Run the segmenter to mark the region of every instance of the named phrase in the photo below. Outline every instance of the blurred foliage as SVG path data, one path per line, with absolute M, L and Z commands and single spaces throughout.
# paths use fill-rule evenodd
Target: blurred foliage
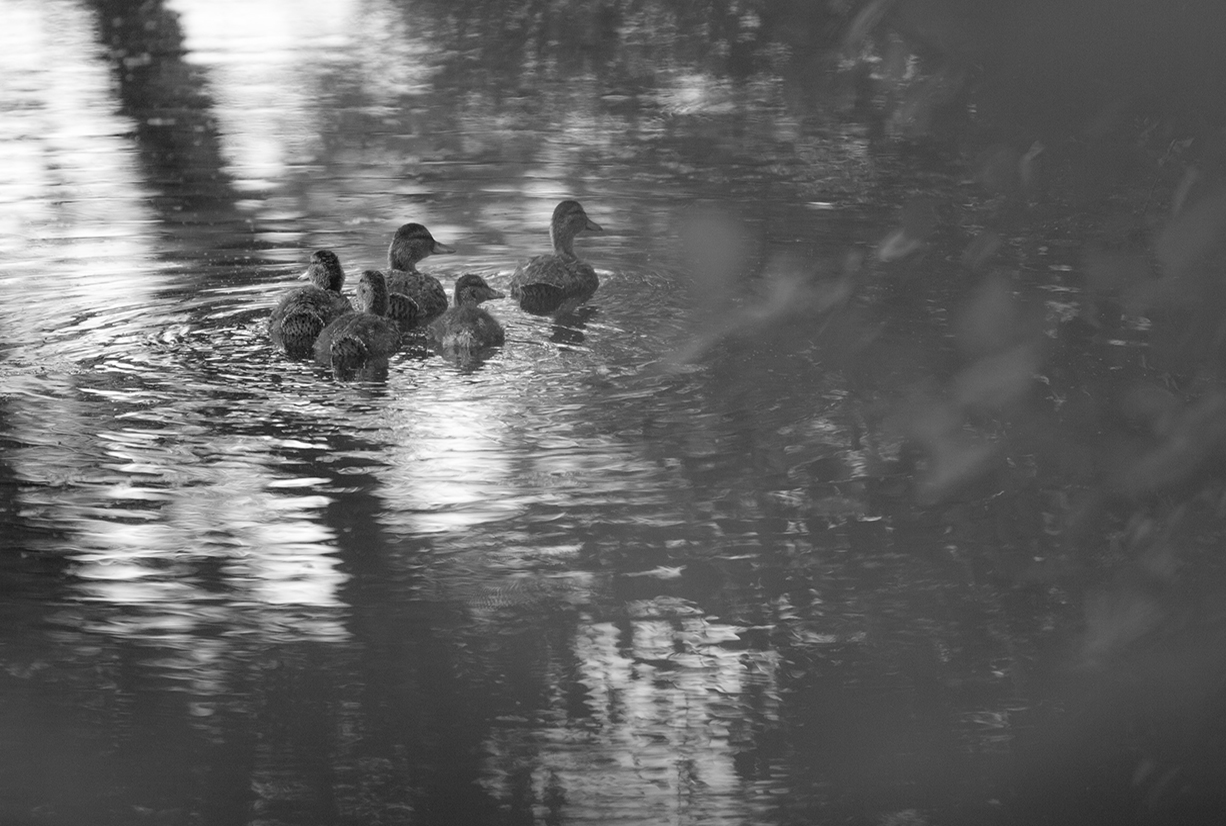
M 1119 747 L 1141 753 L 1116 814 L 1125 821 L 1143 809 L 1158 822 L 1213 822 L 1221 752 L 1194 728 L 1223 729 L 1222 697 L 1205 687 L 1221 683 L 1226 663 L 1216 645 L 1226 631 L 1220 546 L 1226 491 L 1226 148 L 1221 89 L 1226 67 L 1205 26 L 1226 16 L 1218 3 L 976 3 L 871 0 L 830 14 L 842 36 L 841 78 L 848 90 L 846 115 L 861 121 L 872 139 L 888 141 L 903 163 L 933 156 L 962 170 L 974 193 L 920 192 L 901 201 L 895 226 L 883 234 L 870 260 L 802 262 L 772 257 L 739 289 L 733 286 L 753 243 L 723 217 L 707 217 L 691 259 L 705 299 L 697 332 L 676 358 L 731 364 L 730 394 L 749 406 L 812 386 L 801 372 L 782 366 L 781 351 L 806 351 L 841 369 L 867 417 L 902 439 L 900 452 L 878 441 L 873 479 L 887 481 L 891 465 L 910 478 L 915 505 L 942 520 L 954 536 L 986 523 L 1000 526 L 996 555 L 984 565 L 989 576 L 1016 587 L 1060 584 L 1085 600 L 1076 638 L 1061 659 L 1087 674 L 1062 686 L 1071 711 L 1037 725 L 1028 746 L 1041 762 L 1064 748 L 1101 767 Z M 890 329 L 889 301 L 947 301 L 960 294 L 944 345 Z M 1080 264 L 1059 284 L 1016 253 L 1035 239 L 1051 238 L 1080 251 Z M 1074 790 L 1022 758 L 1035 800 L 1056 789 L 1044 809 L 1065 816 L 1083 807 Z M 1053 286 L 1075 293 L 1071 307 L 1050 300 Z M 1184 696 L 1188 712 L 1175 714 L 1161 697 Z M 847 492 L 855 474 L 826 468 Z M 1095 710 L 1090 686 L 1110 699 Z M 1132 714 L 1145 730 L 1129 730 L 1123 720 Z M 754 353 L 767 351 L 771 375 Z M 1103 785 L 1122 780 L 1104 769 Z M 870 503 L 858 518 L 878 516 Z

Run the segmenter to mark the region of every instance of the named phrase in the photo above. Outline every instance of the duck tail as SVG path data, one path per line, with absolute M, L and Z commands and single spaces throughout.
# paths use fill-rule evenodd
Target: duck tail
M 365 363 L 369 355 L 367 346 L 359 337 L 349 335 L 339 337 L 331 343 L 330 353 L 333 370 L 340 374 L 352 372 Z
M 324 321 L 315 311 L 304 309 L 300 309 L 291 312 L 283 318 L 279 328 L 279 340 L 288 355 L 309 355 L 316 339 L 325 326 Z M 274 329 L 274 339 L 278 338 L 276 329 Z
M 557 311 L 565 301 L 567 293 L 561 288 L 553 285 L 541 283 L 516 285 L 512 286 L 512 297 L 518 299 L 521 309 L 528 313 L 538 315 L 549 315 Z
M 423 316 L 421 306 L 412 298 L 402 293 L 390 293 L 389 298 L 389 309 L 388 316 L 395 321 L 408 325 L 416 324 Z

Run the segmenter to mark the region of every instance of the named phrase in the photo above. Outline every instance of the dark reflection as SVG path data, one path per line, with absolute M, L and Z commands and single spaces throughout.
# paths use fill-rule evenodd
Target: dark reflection
M 339 381 L 355 381 L 378 385 L 386 382 L 389 374 L 389 359 L 385 358 L 366 359 L 360 365 L 344 364 L 336 364 L 329 368 L 332 376 Z
M 122 114 L 131 119 L 146 172 L 145 183 L 159 193 L 152 202 L 164 221 L 171 223 L 231 223 L 239 219 L 231 183 L 226 173 L 205 70 L 185 60 L 184 37 L 177 14 L 158 0 L 134 3 L 129 0 L 90 0 L 89 5 L 95 9 L 100 40 L 108 50 Z
M 0 524 L 5 528 L 0 534 L 0 567 L 3 571 L 2 588 L 5 597 L 14 601 L 30 599 L 34 606 L 58 593 L 59 585 L 58 578 L 67 566 L 66 560 L 52 553 L 43 554 L 38 551 L 63 541 L 66 533 L 63 527 L 29 513 L 26 505 L 29 482 L 21 477 L 7 457 L 27 446 L 16 438 L 9 403 L 0 397 L 0 482 Z
M 383 819 L 403 806 L 424 823 L 492 822 L 497 806 L 478 788 L 480 747 L 498 707 L 490 705 L 490 687 L 480 676 L 491 671 L 479 647 L 471 646 L 471 621 L 464 606 L 449 599 L 404 599 L 440 584 L 429 579 L 429 545 L 392 542 L 379 524 L 387 505 L 378 494 L 379 484 L 374 475 L 354 473 L 362 464 L 322 458 L 337 496 L 324 514 L 338 538 L 338 550 L 352 576 L 343 596 L 353 608 L 347 624 L 352 634 L 358 692 L 351 715 L 353 726 L 348 742 L 323 742 L 310 751 L 321 762 L 319 780 L 320 800 L 357 780 L 359 794 L 343 802 L 347 812 Z M 337 680 L 310 677 L 313 670 L 304 662 L 300 677 L 319 683 L 337 703 Z M 319 726 L 320 713 L 309 709 L 285 716 L 299 725 Z M 339 443 L 333 450 L 350 454 L 357 445 Z M 335 773 L 355 772 L 349 782 Z M 335 665 L 334 654 L 321 666 Z
M 553 314 L 549 340 L 557 344 L 576 346 L 581 345 L 585 339 L 585 328 L 588 322 L 599 313 L 597 308 L 585 305 L 570 311 Z

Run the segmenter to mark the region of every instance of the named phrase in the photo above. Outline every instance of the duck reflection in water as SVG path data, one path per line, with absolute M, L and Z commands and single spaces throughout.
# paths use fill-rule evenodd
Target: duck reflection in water
M 572 311 L 595 293 L 599 285 L 599 278 L 591 265 L 576 256 L 573 248 L 575 236 L 584 231 L 601 232 L 602 228 L 587 216 L 582 206 L 576 200 L 565 200 L 558 204 L 553 213 L 550 226 L 550 237 L 554 249 L 553 253 L 533 257 L 516 270 L 510 283 L 510 293 L 524 311 L 536 315 L 548 315 Z
M 455 305 L 434 321 L 428 329 L 428 336 L 431 342 L 440 353 L 471 362 L 481 355 L 505 343 L 505 333 L 500 323 L 488 312 L 479 306 L 484 301 L 503 298 L 504 294 L 490 287 L 481 276 L 474 274 L 465 274 L 456 281 L 454 292 Z
M 309 265 L 302 277 L 309 281 L 310 285 L 293 289 L 283 297 L 272 312 L 269 322 L 269 333 L 275 345 L 293 357 L 309 357 L 318 336 L 327 325 L 337 318 L 353 311 L 350 302 L 341 292 L 346 276 L 337 256 L 330 250 L 323 249 L 312 253 Z
M 385 278 L 381 272 L 369 270 L 363 272 L 357 290 L 357 310 L 336 319 L 321 332 L 314 346 L 315 359 L 319 364 L 331 367 L 337 378 L 381 378 L 386 376 L 387 360 L 399 347 L 401 334 L 396 324 L 387 317 L 389 298 Z
M 585 334 L 584 330 L 589 319 L 596 315 L 596 310 L 591 307 L 583 306 L 572 311 L 555 313 L 552 322 L 549 340 L 557 344 L 574 346 L 581 345 L 585 340 Z

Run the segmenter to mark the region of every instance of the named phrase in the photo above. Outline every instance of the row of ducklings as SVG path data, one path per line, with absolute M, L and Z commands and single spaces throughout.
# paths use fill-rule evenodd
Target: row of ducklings
M 479 306 L 484 301 L 505 297 L 477 274 L 460 275 L 455 284 L 455 305 L 449 309 L 446 294 L 438 279 L 417 270 L 417 263 L 430 255 L 455 253 L 455 249 L 436 241 L 423 224 L 411 223 L 399 227 L 388 250 L 388 271 L 368 270 L 362 272 L 356 294 L 356 309 L 342 293 L 345 274 L 338 257 L 329 249 L 314 252 L 304 277 L 312 283 L 285 294 L 271 314 L 269 329 L 273 342 L 291 356 L 313 357 L 321 364 L 348 372 L 394 353 L 400 346 L 402 329 L 423 328 L 434 345 L 446 351 L 472 351 L 501 345 L 506 337 L 500 322 Z M 510 282 L 510 294 L 527 313 L 546 315 L 575 308 L 595 292 L 600 282 L 593 268 L 573 253 L 574 236 L 583 231 L 602 231 L 575 200 L 565 200 L 555 208 L 549 229 L 554 253 L 534 257 L 517 268 Z

